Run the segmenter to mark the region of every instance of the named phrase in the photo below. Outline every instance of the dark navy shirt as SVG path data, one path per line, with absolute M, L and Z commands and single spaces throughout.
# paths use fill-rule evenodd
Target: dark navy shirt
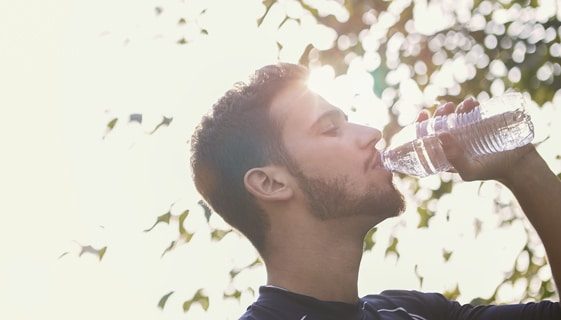
M 561 310 L 559 302 L 543 301 L 534 303 L 507 305 L 487 305 L 483 306 L 461 305 L 457 302 L 446 299 L 443 295 L 436 293 L 424 293 L 416 291 L 394 290 L 384 291 L 380 294 L 364 296 L 355 304 L 336 302 L 323 301 L 307 296 L 294 293 L 277 287 L 262 286 L 259 290 L 259 296 L 257 301 L 248 307 L 246 312 L 239 320 L 379 320 L 449 320 L 457 320 L 478 319 L 482 320 L 501 319 L 528 319 L 561 320 Z

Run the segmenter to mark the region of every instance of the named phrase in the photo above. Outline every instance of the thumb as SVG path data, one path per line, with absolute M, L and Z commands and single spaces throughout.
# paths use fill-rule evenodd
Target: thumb
M 469 157 L 467 157 L 465 151 L 453 135 L 447 132 L 443 132 L 438 135 L 439 140 L 447 159 L 450 163 L 456 170 L 460 172 L 464 172 L 468 171 L 470 166 Z

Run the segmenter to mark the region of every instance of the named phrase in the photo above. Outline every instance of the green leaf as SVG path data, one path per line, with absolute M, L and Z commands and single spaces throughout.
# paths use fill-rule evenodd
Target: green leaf
M 98 250 L 98 254 L 100 262 L 102 260 L 106 252 L 107 248 L 107 246 L 104 247 Z
M 164 251 L 161 255 L 161 258 L 166 254 L 171 251 L 175 249 L 177 247 L 181 245 L 189 242 L 192 238 L 194 234 L 195 233 L 190 233 L 186 231 L 184 233 L 180 234 L 178 239 L 171 242 L 170 244 Z
M 110 130 L 114 129 L 115 126 L 118 121 L 118 118 L 116 118 L 112 119 L 107 125 L 107 128 Z
M 475 306 L 484 305 L 488 305 L 493 304 L 496 298 L 496 293 L 489 298 L 488 299 L 479 297 L 477 298 L 471 299 L 473 300 L 468 303 Z
M 183 311 L 186 312 L 189 310 L 193 302 L 192 300 L 188 300 L 184 302 L 182 308 L 183 306 Z
M 80 257 L 84 254 L 87 253 L 92 254 L 98 257 L 100 261 L 102 260 L 104 255 L 105 255 L 107 248 L 107 246 L 103 247 L 100 249 L 96 249 L 92 246 L 91 245 L 87 245 L 83 246 L 78 243 L 78 244 L 81 248 L 81 250 L 78 255 L 78 257 Z
M 115 118 L 113 119 L 107 123 L 106 128 L 105 134 L 104 135 L 102 139 L 106 139 L 104 138 L 113 130 L 116 125 L 118 121 L 118 118 Z
M 247 266 L 247 268 L 251 268 L 256 266 L 261 265 L 263 264 L 262 260 L 258 257 L 257 256 L 256 260 Z
M 433 198 L 438 199 L 442 197 L 443 195 L 448 194 L 452 191 L 453 183 L 452 179 L 451 181 L 446 181 L 448 182 L 442 181 L 442 182 L 438 190 L 433 191 Z
M 374 85 L 373 90 L 375 94 L 377 97 L 381 97 L 383 92 L 388 86 L 388 85 L 385 80 L 386 78 L 387 73 L 389 72 L 388 68 L 381 64 L 378 68 L 370 72 L 370 74 L 374 80 Z
M 458 284 L 456 284 L 455 288 L 452 290 L 448 290 L 443 293 L 443 294 L 447 299 L 452 300 L 456 300 L 459 296 L 461 294 Z
M 238 275 L 242 270 L 243 272 L 243 268 L 236 268 L 232 269 L 229 273 L 230 277 L 230 279 L 232 279 Z
M 192 299 L 188 300 L 186 300 L 183 304 L 183 311 L 186 312 L 188 311 L 193 303 L 197 303 L 201 305 L 201 306 L 205 311 L 208 310 L 209 304 L 209 298 L 203 293 L 203 289 L 199 289 L 195 294 Z
M 179 227 L 179 231 L 180 235 L 183 235 L 188 233 L 184 227 L 183 222 L 184 224 L 184 221 L 187 217 L 189 214 L 189 210 L 185 210 L 184 212 L 179 215 L 179 219 L 178 221 Z
M 443 257 L 446 262 L 449 261 L 450 258 L 453 252 L 452 251 L 448 251 L 445 249 L 443 249 Z
M 375 244 L 374 237 L 375 234 L 377 230 L 377 228 L 373 228 L 368 231 L 369 232 L 365 235 L 364 240 L 363 251 L 368 251 L 372 249 Z
M 209 298 L 206 296 L 198 296 L 200 297 L 196 297 L 196 301 L 202 306 L 203 310 L 207 311 L 209 307 Z
M 231 279 L 232 279 L 236 276 L 242 271 L 256 266 L 264 264 L 263 263 L 262 261 L 258 256 L 255 261 L 254 261 L 250 264 L 244 267 L 240 268 L 236 268 L 232 269 L 229 273 Z
M 386 258 L 389 254 L 390 253 L 394 253 L 396 254 L 398 259 L 399 259 L 400 255 L 397 249 L 397 247 L 399 240 L 395 237 L 392 236 L 390 239 L 390 244 L 387 248 L 385 252 L 385 254 Z
M 418 225 L 417 228 L 428 228 L 428 224 L 430 219 L 434 216 L 434 213 L 433 213 L 425 208 L 421 207 L 418 207 L 417 210 L 420 220 Z
M 184 232 L 186 233 L 184 233 L 180 235 L 180 240 L 181 238 L 182 243 L 188 243 L 192 238 L 194 234 L 195 233 Z
M 257 26 L 260 27 L 272 6 L 275 2 L 274 0 L 264 0 L 263 3 L 264 4 L 266 8 L 265 12 L 262 17 L 260 17 L 257 21 Z
M 249 291 L 254 297 L 255 295 L 255 290 L 253 288 L 249 287 L 247 289 L 248 293 Z
M 168 298 L 174 293 L 174 291 L 170 291 L 170 292 L 163 296 L 161 298 L 158 303 L 158 307 L 161 309 L 163 309 L 164 308 L 166 303 L 167 303 Z
M 168 212 L 158 217 L 155 223 L 148 229 L 144 230 L 144 232 L 148 232 L 152 230 L 157 225 L 160 223 L 164 223 L 169 224 L 171 217 L 171 211 L 168 211 Z
M 242 292 L 238 290 L 233 291 L 235 292 L 229 294 L 225 293 L 223 294 L 223 298 L 226 299 L 233 299 L 240 300 L 240 299 Z
M 211 239 L 214 241 L 220 241 L 225 236 L 229 233 L 233 231 L 231 230 L 233 229 L 225 230 L 216 229 L 211 232 Z
M 161 258 L 167 253 L 174 249 L 175 245 L 176 245 L 176 241 L 172 241 L 169 246 L 165 249 L 161 255 Z
M 157 125 L 156 126 L 152 131 L 147 134 L 149 134 L 151 135 L 161 127 L 164 126 L 169 126 L 173 120 L 173 118 L 171 117 L 167 117 L 163 116 L 163 118 L 161 122 Z M 184 37 L 177 42 L 180 44 L 186 44 L 187 42 Z

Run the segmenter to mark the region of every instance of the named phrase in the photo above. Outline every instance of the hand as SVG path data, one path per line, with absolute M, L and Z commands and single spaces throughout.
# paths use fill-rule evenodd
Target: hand
M 457 172 L 464 181 L 483 180 L 488 180 L 493 179 L 503 182 L 508 181 L 512 174 L 524 168 L 525 162 L 534 157 L 539 157 L 534 147 L 531 143 L 525 146 L 512 150 L 483 156 L 475 157 L 468 154 L 458 142 L 452 134 L 448 133 L 440 133 L 439 138 L 445 154 L 448 160 L 454 168 L 448 172 Z M 449 102 L 442 105 L 435 112 L 434 116 L 440 116 L 449 114 L 454 112 L 459 113 L 465 113 L 469 112 L 479 104 L 476 100 L 469 98 L 461 102 L 455 109 L 453 103 Z M 428 110 L 422 110 L 417 119 L 417 123 L 426 120 L 430 117 Z

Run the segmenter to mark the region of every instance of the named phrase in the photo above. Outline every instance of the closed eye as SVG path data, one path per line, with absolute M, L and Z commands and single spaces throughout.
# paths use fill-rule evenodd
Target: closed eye
M 338 134 L 339 134 L 340 128 L 345 125 L 348 121 L 346 120 L 348 119 L 346 115 L 342 114 L 345 117 L 336 116 L 338 117 L 332 117 L 323 131 L 324 134 L 334 136 Z
M 336 136 L 339 132 L 339 127 L 337 126 L 331 126 L 330 128 L 323 132 L 326 135 L 332 136 Z
M 322 134 L 337 134 L 339 129 L 348 122 L 348 116 L 339 109 L 334 108 L 326 112 L 319 117 L 316 121 L 313 126 L 320 126 Z

